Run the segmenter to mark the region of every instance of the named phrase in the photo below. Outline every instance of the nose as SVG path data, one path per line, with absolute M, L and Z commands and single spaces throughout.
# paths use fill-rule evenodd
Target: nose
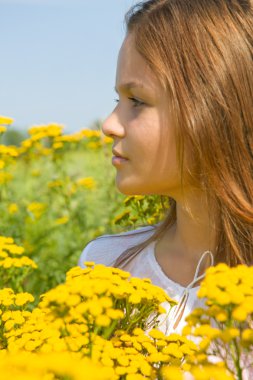
M 124 127 L 123 126 L 120 122 L 119 117 L 116 111 L 117 106 L 112 113 L 105 119 L 102 125 L 102 130 L 105 135 L 109 137 L 124 137 L 125 133 Z

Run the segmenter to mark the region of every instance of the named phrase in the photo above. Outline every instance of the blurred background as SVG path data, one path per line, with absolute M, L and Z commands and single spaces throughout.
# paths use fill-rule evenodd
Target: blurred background
M 97 129 L 100 121 L 114 108 L 115 94 L 114 90 L 115 72 L 117 61 L 117 54 L 125 34 L 124 17 L 127 10 L 138 1 L 130 0 L 0 0 L 0 12 L 1 16 L 0 31 L 1 58 L 0 63 L 0 114 L 11 117 L 15 120 L 8 132 L 16 130 L 21 132 L 34 125 L 53 123 L 63 124 L 65 133 L 75 132 L 83 128 Z
M 103 234 L 111 234 L 133 229 L 158 222 L 163 215 L 163 204 L 153 196 L 147 197 L 140 195 L 127 197 L 119 192 L 115 184 L 115 168 L 111 163 L 113 140 L 101 134 L 101 121 L 115 108 L 115 75 L 118 52 L 125 35 L 124 16 L 135 0 L 0 0 L 0 43 L 1 49 L 0 76 L 0 243 L 6 239 L 19 245 L 18 252 L 24 252 L 16 269 L 15 250 L 6 256 L 7 264 L 0 260 L 0 288 L 17 286 L 33 293 L 38 300 L 40 294 L 64 280 L 66 271 L 77 264 L 82 251 L 89 241 Z M 31 263 L 28 259 L 34 260 L 38 267 L 31 277 L 26 278 Z M 10 260 L 13 265 L 8 269 Z

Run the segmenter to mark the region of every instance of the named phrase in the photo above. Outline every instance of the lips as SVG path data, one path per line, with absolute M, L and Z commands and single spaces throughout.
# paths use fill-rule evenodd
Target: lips
M 116 151 L 113 147 L 112 152 L 114 155 L 115 156 L 120 158 L 127 159 L 127 158 L 123 156 L 120 152 Z

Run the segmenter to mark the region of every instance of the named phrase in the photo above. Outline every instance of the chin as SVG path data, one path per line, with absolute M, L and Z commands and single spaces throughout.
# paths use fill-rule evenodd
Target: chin
M 128 181 L 118 180 L 120 179 L 116 178 L 115 183 L 118 190 L 123 194 L 128 196 L 133 195 L 154 195 L 154 191 L 153 193 L 148 187 L 143 185 L 144 184 L 138 184 Z
M 120 180 L 120 179 L 116 177 L 115 183 L 117 188 L 119 191 L 120 192 L 125 195 L 142 195 L 138 193 L 138 191 L 137 186 L 133 186 L 135 185 L 129 181 L 125 180 Z

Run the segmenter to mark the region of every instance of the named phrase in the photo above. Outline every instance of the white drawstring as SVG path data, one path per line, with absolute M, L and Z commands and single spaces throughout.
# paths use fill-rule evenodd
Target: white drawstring
M 206 256 L 207 255 L 209 255 L 211 263 L 210 266 L 214 266 L 214 259 L 213 255 L 211 251 L 205 251 L 202 255 L 197 265 L 193 281 L 185 288 L 182 294 L 178 303 L 172 310 L 172 315 L 166 318 L 166 329 L 165 334 L 168 335 L 168 333 L 172 332 L 178 325 L 183 315 L 184 310 L 189 296 L 189 291 L 193 286 L 196 282 L 204 278 L 205 277 L 205 273 L 199 276 L 198 273 L 199 275 L 200 266 L 203 260 Z

